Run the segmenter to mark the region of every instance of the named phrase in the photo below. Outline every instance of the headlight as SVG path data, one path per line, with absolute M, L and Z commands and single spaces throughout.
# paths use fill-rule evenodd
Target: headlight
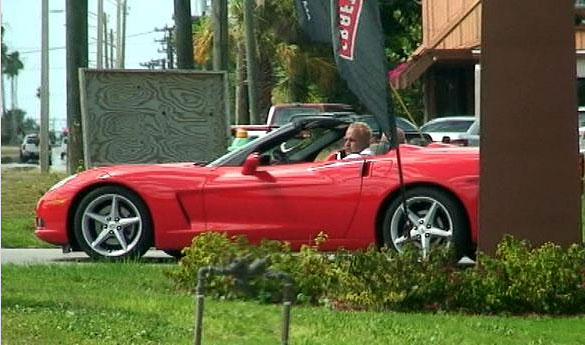
M 73 174 L 73 175 L 67 177 L 58 182 L 49 189 L 49 191 L 51 191 L 60 187 L 77 176 L 77 174 Z

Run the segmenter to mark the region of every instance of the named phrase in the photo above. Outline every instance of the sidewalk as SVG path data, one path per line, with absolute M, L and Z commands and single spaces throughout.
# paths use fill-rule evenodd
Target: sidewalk
M 7 264 L 13 264 L 24 265 L 37 264 L 90 263 L 94 261 L 83 252 L 62 253 L 61 248 L 46 248 L 40 249 L 36 248 L 24 249 L 16 249 L 0 248 L 0 262 L 2 265 Z M 171 262 L 176 262 L 176 259 L 159 250 L 149 250 L 140 261 L 156 263 Z

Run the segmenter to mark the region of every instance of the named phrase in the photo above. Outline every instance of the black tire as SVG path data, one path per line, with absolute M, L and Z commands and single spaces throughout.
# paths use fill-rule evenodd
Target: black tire
M 163 250 L 163 252 L 177 259 L 180 259 L 184 257 L 185 256 L 182 252 L 182 250 Z
M 418 247 L 423 248 L 423 239 L 427 239 L 426 245 L 429 250 L 439 246 L 449 246 L 454 245 L 457 258 L 465 256 L 474 256 L 470 238 L 470 232 L 469 225 L 465 211 L 458 201 L 449 194 L 436 188 L 424 187 L 416 187 L 406 191 L 408 210 L 414 216 L 412 221 L 417 220 L 416 227 L 409 227 L 405 220 L 402 204 L 402 199 L 400 195 L 392 201 L 386 211 L 383 224 L 382 235 L 385 246 L 400 252 L 404 243 L 408 240 L 413 240 Z M 427 218 L 428 212 L 434 207 L 435 213 Z
M 74 233 L 79 245 L 90 257 L 99 259 L 103 258 L 116 259 L 141 257 L 152 245 L 152 225 L 149 211 L 143 201 L 134 193 L 124 188 L 116 186 L 104 186 L 92 191 L 83 197 L 74 215 Z

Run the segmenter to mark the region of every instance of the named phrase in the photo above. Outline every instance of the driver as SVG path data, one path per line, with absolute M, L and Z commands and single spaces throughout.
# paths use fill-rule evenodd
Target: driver
M 369 147 L 372 133 L 370 128 L 366 123 L 360 122 L 351 123 L 345 132 L 343 149 L 336 153 L 335 159 L 343 159 L 358 158 L 364 155 L 372 155 L 373 151 Z

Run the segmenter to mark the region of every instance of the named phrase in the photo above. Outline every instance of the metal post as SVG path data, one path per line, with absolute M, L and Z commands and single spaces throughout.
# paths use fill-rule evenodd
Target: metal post
M 292 283 L 287 281 L 284 285 L 283 294 L 283 313 L 281 333 L 281 341 L 282 345 L 288 345 L 290 325 L 290 317 L 292 301 L 292 287 L 293 289 Z
M 39 156 L 41 172 L 46 174 L 49 170 L 49 153 L 49 93 L 49 35 L 48 0 L 42 0 L 42 32 L 41 83 L 41 115 L 40 138 L 40 151 Z
M 236 279 L 236 287 L 247 290 L 250 278 L 263 275 L 267 278 L 280 280 L 284 282 L 283 293 L 283 318 L 281 326 L 281 345 L 288 345 L 290 324 L 290 315 L 292 302 L 293 288 L 293 280 L 288 274 L 278 271 L 265 271 L 268 264 L 268 258 L 254 260 L 250 265 L 246 263 L 250 261 L 246 258 L 241 259 L 236 259 L 228 265 L 223 267 L 211 266 L 203 267 L 198 270 L 196 293 L 195 297 L 196 301 L 195 322 L 195 334 L 194 345 L 201 345 L 202 335 L 202 325 L 204 305 L 204 280 L 208 274 L 219 275 L 227 275 Z
M 202 333 L 202 326 L 204 306 L 204 282 L 205 276 L 208 270 L 205 266 L 204 268 L 199 269 L 198 273 L 198 277 L 196 291 L 196 304 L 195 327 L 195 336 L 194 345 L 201 345 Z

